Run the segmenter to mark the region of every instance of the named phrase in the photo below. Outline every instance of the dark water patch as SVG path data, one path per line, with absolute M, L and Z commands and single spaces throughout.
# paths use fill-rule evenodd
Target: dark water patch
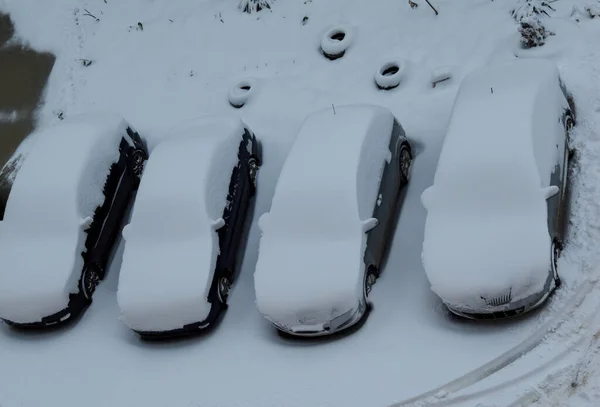
M 38 52 L 18 44 L 9 42 L 14 34 L 14 27 L 8 15 L 0 13 L 0 162 L 2 166 L 0 173 L 0 219 L 2 219 L 6 202 L 15 173 L 18 169 L 19 163 L 13 162 L 6 164 L 23 139 L 27 137 L 35 127 L 34 112 L 42 101 L 43 91 L 55 61 L 54 55 L 43 52 Z
M 13 37 L 14 33 L 14 28 L 12 23 L 8 15 L 4 14 L 0 14 L 0 47 L 2 47 L 9 39 Z

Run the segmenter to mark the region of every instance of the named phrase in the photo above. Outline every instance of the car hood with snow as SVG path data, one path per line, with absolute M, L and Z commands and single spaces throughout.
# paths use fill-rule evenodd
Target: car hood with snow
M 135 331 L 167 331 L 181 328 L 188 324 L 204 321 L 212 307 L 207 298 L 219 251 L 218 229 L 223 210 L 226 206 L 232 167 L 236 167 L 239 146 L 244 129 L 243 123 L 235 117 L 217 116 L 197 119 L 176 128 L 168 139 L 159 143 L 151 153 L 144 172 L 134 207 L 131 222 L 124 230 L 125 246 L 119 281 L 117 299 L 127 325 Z
M 259 225 L 262 233 L 255 273 L 255 289 L 258 308 L 267 319 L 287 327 L 325 323 L 352 310 L 356 311 L 363 300 L 364 258 L 366 242 L 365 224 L 369 222 L 372 213 L 362 213 L 360 208 L 369 207 L 363 201 L 376 198 L 376 186 L 368 184 L 362 177 L 372 163 L 380 163 L 388 156 L 391 131 L 394 119 L 389 110 L 368 104 L 337 107 L 316 112 L 306 118 L 286 160 L 277 183 L 270 212 L 260 216 Z M 379 166 L 373 166 L 375 171 L 380 171 Z
M 557 68 L 551 63 L 540 60 L 524 60 L 505 64 L 485 67 L 466 76 L 461 84 L 440 156 L 433 185 L 423 192 L 422 201 L 427 211 L 422 259 L 432 290 L 451 306 L 465 310 L 482 310 L 507 299 L 514 302 L 542 291 L 550 273 L 551 239 L 549 234 L 546 199 L 558 191 L 550 183 L 550 175 L 557 164 L 557 145 L 564 130 L 559 120 L 568 103 L 560 89 Z
M 119 159 L 119 146 L 122 137 L 127 137 L 127 123 L 119 116 L 108 113 L 78 114 L 58 124 L 38 131 L 31 136 L 33 145 L 19 171 L 12 187 L 0 227 L 0 317 L 16 323 L 29 323 L 38 322 L 44 317 L 65 309 L 69 301 L 69 294 L 77 292 L 77 284 L 83 265 L 82 253 L 85 249 L 85 231 L 96 208 L 104 202 L 103 188 L 112 164 Z

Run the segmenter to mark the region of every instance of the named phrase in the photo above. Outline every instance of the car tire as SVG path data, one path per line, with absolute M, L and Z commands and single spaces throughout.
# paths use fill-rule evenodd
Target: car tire
M 366 272 L 365 271 L 364 285 L 363 283 L 364 289 L 364 295 L 365 299 L 367 299 L 372 289 L 372 288 L 376 283 L 378 278 L 378 274 L 375 267 L 373 266 L 368 266 Z
M 259 167 L 259 163 L 257 159 L 255 157 L 251 157 L 248 161 L 248 168 L 250 180 L 255 191 L 257 187 L 257 180 Z
M 330 29 L 326 32 L 321 42 L 321 50 L 324 56 L 331 60 L 335 60 L 344 56 L 345 53 L 352 43 L 352 36 L 350 30 L 342 26 L 338 26 Z
M 552 243 L 551 250 L 551 264 L 553 276 L 555 283 L 556 288 L 560 287 L 562 283 L 558 271 L 558 259 L 563 249 L 562 243 L 558 238 L 554 238 Z
M 398 154 L 399 168 L 400 176 L 403 183 L 408 183 L 410 176 L 410 172 L 412 165 L 412 154 L 411 150 L 407 144 L 401 144 Z
M 80 292 L 86 300 L 91 301 L 93 295 L 100 280 L 100 274 L 97 266 L 89 265 L 84 268 L 80 281 Z
M 219 300 L 220 301 L 222 305 L 227 305 L 227 303 L 232 284 L 231 280 L 230 278 L 226 276 L 221 276 L 218 281 L 217 292 Z
M 575 125 L 575 122 L 572 116 L 571 115 L 567 115 L 565 121 L 565 128 L 567 132 L 570 132 Z
M 402 60 L 392 60 L 394 61 L 389 61 L 383 64 L 375 74 L 375 83 L 379 89 L 384 90 L 390 90 L 395 88 L 399 86 L 405 74 L 405 67 L 406 63 Z
M 130 165 L 131 171 L 134 178 L 134 183 L 136 188 L 139 186 L 146 161 L 148 157 L 145 151 L 140 149 L 136 149 L 131 156 Z
M 256 86 L 257 81 L 253 78 L 246 78 L 241 81 L 231 88 L 228 94 L 228 99 L 230 104 L 235 108 L 241 108 L 247 103 L 254 93 Z

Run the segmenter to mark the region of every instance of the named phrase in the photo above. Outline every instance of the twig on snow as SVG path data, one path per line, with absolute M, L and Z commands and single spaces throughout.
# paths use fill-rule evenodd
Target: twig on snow
M 86 9 L 84 9 L 85 13 L 82 15 L 87 16 L 89 16 L 96 20 L 98 23 L 100 20 L 98 18 Z
M 435 15 L 438 15 L 439 13 L 437 9 L 431 4 L 429 0 L 425 0 L 430 7 L 435 13 Z M 408 0 L 408 3 L 411 8 L 413 8 L 413 9 L 418 7 L 418 4 L 412 1 L 413 0 Z
M 438 15 L 439 14 L 436 8 L 431 4 L 429 0 L 425 0 L 427 3 L 432 9 L 435 13 L 435 15 Z

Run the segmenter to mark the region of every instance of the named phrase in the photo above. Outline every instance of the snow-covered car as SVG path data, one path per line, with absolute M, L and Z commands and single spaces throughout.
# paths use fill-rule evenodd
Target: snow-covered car
M 238 117 L 225 115 L 204 117 L 190 121 L 173 130 L 172 135 L 157 145 L 148 161 L 133 210 L 131 223 L 124 228 L 125 245 L 118 286 L 117 298 L 125 324 L 145 339 L 157 339 L 192 334 L 214 325 L 222 311 L 227 307 L 228 295 L 244 253 L 257 183 L 257 176 L 261 158 L 260 145 L 256 137 Z
M 387 108 L 369 105 L 348 105 L 314 112 L 306 118 L 286 160 L 277 183 L 270 211 L 259 218 L 258 224 L 262 232 L 254 277 L 256 301 L 259 312 L 281 332 L 297 336 L 320 336 L 340 331 L 358 323 L 369 308 L 367 298 L 381 271 L 382 260 L 392 235 L 392 230 L 408 184 L 412 159 L 411 147 L 402 127 Z
M 90 303 L 97 284 L 104 278 L 107 264 L 133 194 L 139 183 L 147 156 L 146 143 L 133 128 L 120 116 L 109 113 L 87 113 L 68 118 L 56 125 L 39 130 L 32 136 L 33 144 L 16 177 L 8 198 L 3 220 L 0 224 L 0 317 L 10 325 L 21 327 L 42 327 L 58 325 L 81 315 Z
M 557 259 L 563 246 L 565 226 L 569 160 L 569 132 L 575 123 L 574 106 L 554 64 L 544 60 L 532 59 L 487 66 L 470 73 L 462 82 L 456 98 L 432 185 L 422 193 L 422 202 L 427 211 L 422 256 L 423 265 L 432 289 L 454 314 L 473 319 L 484 319 L 507 317 L 524 313 L 541 305 L 560 284 L 557 268 Z

